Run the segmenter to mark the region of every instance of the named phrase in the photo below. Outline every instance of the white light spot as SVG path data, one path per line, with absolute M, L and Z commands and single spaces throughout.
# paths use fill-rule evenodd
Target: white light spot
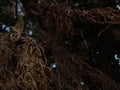
M 75 3 L 75 6 L 79 6 L 79 3 Z
M 52 68 L 56 68 L 56 64 L 54 62 L 51 66 Z
M 8 32 L 10 32 L 10 27 L 6 27 L 5 31 L 6 30 Z
M 18 8 L 18 12 L 21 12 L 22 11 L 21 8 Z
M 86 84 L 82 81 L 81 84 L 82 85 Z
M 115 54 L 114 56 L 115 60 L 119 60 L 120 58 L 119 59 L 118 54 Z
M 3 29 L 7 26 L 4 24 L 1 26 L 2 28 Z
M 120 5 L 117 5 L 116 8 L 118 8 L 120 11 Z
M 20 16 L 25 16 L 25 13 L 21 12 L 20 11 Z
M 116 55 L 115 53 L 114 57 L 116 61 L 117 60 L 118 61 L 118 65 L 120 65 L 120 58 L 117 53 Z
M 31 37 L 33 33 L 32 30 L 29 30 L 29 34 Z
M 18 4 L 18 9 L 23 7 L 22 3 L 20 1 Z
M 38 0 L 38 3 L 41 3 L 41 0 Z
M 99 54 L 98 50 L 96 53 L 97 54 Z

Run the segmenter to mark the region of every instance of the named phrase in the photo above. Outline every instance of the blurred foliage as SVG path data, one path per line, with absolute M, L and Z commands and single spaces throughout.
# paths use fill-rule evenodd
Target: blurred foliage
M 93 60 L 92 61 L 88 63 L 92 66 L 97 67 L 99 64 L 98 58 L 102 59 L 100 58 L 104 56 L 111 61 L 108 62 L 108 63 L 110 66 L 110 73 L 115 79 L 115 80 L 120 82 L 120 79 L 117 77 L 120 76 L 120 65 L 118 65 L 114 59 L 114 57 L 113 59 L 115 53 L 119 53 L 118 51 L 116 52 L 114 51 L 116 50 L 110 51 L 105 51 L 107 52 L 101 55 L 102 52 L 103 53 L 104 52 L 99 49 L 96 50 L 96 48 L 99 48 L 94 46 L 96 45 L 97 46 L 95 38 L 90 36 L 91 37 L 87 37 L 90 39 L 91 48 L 89 50 L 85 50 L 81 50 L 80 46 L 80 39 L 79 35 L 75 35 L 75 36 L 70 37 L 72 38 L 67 38 L 69 42 L 71 42 L 73 44 L 74 48 L 71 49 L 71 51 L 75 51 L 76 52 L 77 50 L 80 54 L 87 55 L 88 55 L 92 57 L 93 58 L 89 58 Z M 90 9 L 98 7 L 97 8 L 111 7 L 115 8 L 117 4 L 119 4 L 120 1 L 118 0 L 55 0 L 59 2 L 64 2 L 69 4 L 73 7 L 71 8 L 84 9 Z M 12 10 L 13 6 L 16 2 L 16 0 L 0 0 L 0 31 L 2 31 L 1 25 L 6 24 L 7 26 L 11 26 L 15 25 L 15 24 L 17 20 L 14 16 L 15 15 Z M 32 37 L 36 36 L 36 33 L 34 33 L 34 28 L 30 26 L 29 26 L 26 28 L 28 33 L 29 33 L 29 30 L 32 30 L 33 34 Z M 43 0 L 35 0 L 36 2 L 41 1 Z M 101 53 L 99 54 L 96 54 L 96 53 L 98 51 Z M 94 33 L 90 31 L 90 32 L 87 33 Z M 80 52 L 79 52 L 80 50 L 82 51 Z M 114 72 L 114 74 L 111 73 Z M 78 24 L 79 26 L 79 23 Z M 70 40 L 72 41 L 69 41 Z M 108 53 L 110 54 L 107 54 Z

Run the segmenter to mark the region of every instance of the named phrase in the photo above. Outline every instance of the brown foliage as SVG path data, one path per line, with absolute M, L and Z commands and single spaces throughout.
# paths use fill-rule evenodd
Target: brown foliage
M 22 37 L 22 34 L 24 33 L 23 26 L 25 25 L 20 23 L 19 21 L 13 29 L 13 33 L 7 34 L 0 33 L 0 89 L 3 90 L 119 90 L 120 88 L 119 84 L 117 83 L 108 76 L 97 69 L 96 69 L 92 67 L 83 60 L 85 59 L 81 56 L 78 56 L 77 53 L 72 53 L 67 49 L 64 46 L 62 42 L 63 41 L 64 41 L 63 35 L 72 35 L 76 33 L 76 30 L 74 26 L 74 20 L 78 20 L 81 24 L 86 23 L 98 24 L 103 25 L 104 29 L 100 30 L 100 31 L 97 36 L 100 37 L 110 26 L 106 27 L 107 25 L 120 24 L 119 19 L 120 19 L 119 14 L 119 12 L 110 8 L 104 9 L 95 9 L 88 11 L 75 10 L 70 8 L 71 7 L 63 4 L 59 4 L 54 0 L 53 1 L 49 0 L 43 2 L 39 4 L 35 3 L 30 0 L 22 0 L 24 6 L 29 19 L 33 20 L 33 21 L 36 25 L 36 31 L 40 34 L 39 38 L 35 39 L 28 36 Z M 85 45 L 82 45 L 88 48 L 88 46 L 87 41 L 83 33 L 85 28 L 81 27 L 80 30 L 80 34 L 82 39 L 81 42 Z M 55 68 L 51 67 L 51 62 L 52 62 L 57 65 L 56 66 Z M 42 42 L 37 42 L 40 40 L 36 40 L 40 38 Z M 110 19 L 113 17 L 115 19 Z M 105 29 L 104 27 L 105 24 Z

